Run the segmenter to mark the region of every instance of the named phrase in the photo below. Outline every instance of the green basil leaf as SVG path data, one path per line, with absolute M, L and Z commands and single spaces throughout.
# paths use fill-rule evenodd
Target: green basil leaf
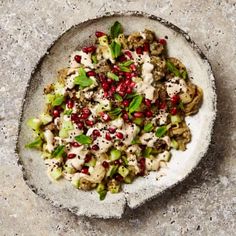
M 64 96 L 62 95 L 55 95 L 54 100 L 52 102 L 52 106 L 60 106 L 64 101 Z
M 132 141 L 131 143 L 132 145 L 137 144 L 141 144 L 140 139 L 139 141 L 139 137 L 135 137 Z
M 121 24 L 117 21 L 112 25 L 112 26 L 110 30 L 110 35 L 112 39 L 113 37 L 113 39 L 118 37 L 120 33 L 121 34 L 123 32 Z
M 122 109 L 117 107 L 118 108 L 115 108 L 109 112 L 109 115 L 114 119 L 118 117 L 121 113 Z
M 98 193 L 99 194 L 99 198 L 101 201 L 105 199 L 107 192 L 107 190 L 103 190 Z
M 86 76 L 86 73 L 84 69 L 83 68 L 79 68 L 79 75 L 74 78 L 74 84 L 78 85 L 82 88 L 88 87 L 92 85 L 94 81 L 90 78 Z
M 140 107 L 142 103 L 143 97 L 144 96 L 138 95 L 134 97 L 131 102 L 129 106 L 129 112 L 132 113 L 139 110 Z
M 72 114 L 73 110 L 71 109 L 66 110 L 64 111 L 64 115 L 68 115 L 68 116 Z
M 92 141 L 91 137 L 87 136 L 83 134 L 77 136 L 75 136 L 75 140 L 81 144 L 91 144 L 92 142 Z
M 155 135 L 160 138 L 164 136 L 166 133 L 168 129 L 167 130 L 167 126 L 163 126 L 159 127 L 156 131 Z
M 119 102 L 123 101 L 123 99 L 119 94 L 115 93 L 114 96 L 115 100 L 119 101 Z
M 167 70 L 173 73 L 175 76 L 180 77 L 180 75 L 181 75 L 179 71 L 172 62 L 168 61 L 166 61 Z
M 119 77 L 115 74 L 111 72 L 109 72 L 107 73 L 107 77 L 108 77 L 116 81 L 119 81 Z
M 151 123 L 152 122 L 148 123 L 145 125 L 143 130 L 146 132 L 151 132 L 153 128 L 153 124 Z
M 138 95 L 137 93 L 130 93 L 132 94 L 127 94 L 125 98 L 128 99 L 130 99 Z
M 34 141 L 24 146 L 27 148 L 31 148 L 40 149 L 41 148 L 43 143 L 41 138 L 39 137 L 37 137 Z
M 120 56 L 121 52 L 121 45 L 118 43 L 114 41 L 112 41 L 112 43 L 110 45 L 111 52 L 112 56 L 114 59 Z
M 124 72 L 131 72 L 131 70 L 127 67 L 123 66 L 119 66 L 120 70 Z
M 121 63 L 118 64 L 121 66 L 127 67 L 134 63 L 134 61 L 130 60 L 128 60 L 128 61 Z
M 60 145 L 55 148 L 57 149 L 54 149 L 53 153 L 52 151 L 52 157 L 58 158 L 63 157 L 63 156 L 65 153 L 64 148 L 66 147 L 64 145 Z

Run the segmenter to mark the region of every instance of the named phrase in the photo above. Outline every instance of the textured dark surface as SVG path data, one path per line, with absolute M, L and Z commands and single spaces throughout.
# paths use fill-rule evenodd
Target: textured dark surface
M 202 1 L 198 4 L 194 1 L 143 1 L 139 0 L 106 1 L 77 1 L 73 0 L 61 1 L 44 1 L 0 1 L 0 26 L 1 30 L 0 41 L 0 59 L 1 63 L 0 76 L 0 96 L 3 102 L 0 107 L 0 123 L 1 129 L 0 144 L 1 162 L 0 169 L 1 184 L 0 193 L 0 223 L 1 235 L 116 235 L 120 234 L 127 235 L 135 234 L 140 235 L 235 235 L 236 195 L 235 122 L 235 100 L 236 84 L 235 80 L 236 66 L 235 60 L 236 56 L 236 19 L 235 14 L 236 8 L 235 1 Z M 179 185 L 172 190 L 134 211 L 130 211 L 124 219 L 118 220 L 100 220 L 77 217 L 65 211 L 56 209 L 44 200 L 37 197 L 31 192 L 22 179 L 22 174 L 16 163 L 16 157 L 14 153 L 18 117 L 25 88 L 31 72 L 36 63 L 48 47 L 58 36 L 72 25 L 78 23 L 86 18 L 90 18 L 108 11 L 120 11 L 125 10 L 141 10 L 161 17 L 172 22 L 187 32 L 201 48 L 211 62 L 216 79 L 218 98 L 218 113 L 213 140 L 210 150 L 199 166 L 183 184 Z

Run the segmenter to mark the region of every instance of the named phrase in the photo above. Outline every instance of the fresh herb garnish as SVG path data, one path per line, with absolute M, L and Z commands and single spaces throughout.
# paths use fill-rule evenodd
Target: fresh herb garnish
M 145 125 L 143 130 L 146 132 L 151 132 L 153 128 L 153 124 L 151 122 L 146 124 Z
M 76 136 L 75 135 L 75 140 L 81 144 L 84 144 L 82 145 L 87 144 L 91 144 L 92 142 L 92 138 L 83 134 L 80 135 Z
M 63 156 L 65 152 L 64 150 L 65 146 L 64 145 L 60 145 L 56 147 L 56 148 L 52 153 L 52 157 L 57 158 L 63 157 Z
M 98 62 L 97 57 L 94 53 L 91 57 L 92 61 L 93 64 L 97 64 Z
M 180 77 L 180 75 L 181 75 L 179 70 L 177 69 L 173 63 L 167 60 L 166 62 L 167 70 L 173 73 L 175 76 Z
M 144 96 L 138 95 L 134 97 L 131 102 L 128 109 L 129 109 L 129 113 L 134 113 L 132 112 L 138 111 L 142 103 L 143 97 Z
M 155 135 L 160 138 L 164 136 L 166 133 L 168 129 L 167 130 L 167 126 L 163 126 L 159 127 L 156 131 Z
M 147 158 L 151 155 L 152 149 L 151 147 L 146 147 L 143 153 L 143 156 Z
M 122 109 L 118 107 L 116 108 L 115 108 L 109 112 L 109 114 L 114 120 L 116 118 L 121 114 L 122 110 Z
M 132 94 L 128 94 L 124 97 L 127 99 L 130 99 L 138 95 L 137 93 L 130 93 Z
M 127 67 L 123 66 L 119 66 L 120 70 L 123 72 L 131 72 L 131 70 Z
M 41 137 L 37 137 L 34 141 L 24 146 L 27 148 L 31 148 L 40 149 L 41 148 L 43 143 Z
M 123 101 L 123 99 L 119 94 L 115 93 L 114 96 L 115 100 L 119 101 L 119 102 Z
M 119 81 L 119 77 L 115 74 L 111 72 L 108 72 L 107 75 L 107 77 L 113 79 L 111 80 Z
M 114 41 L 112 41 L 112 43 L 110 45 L 111 52 L 112 56 L 114 59 L 120 56 L 121 52 L 121 45 L 118 43 Z
M 131 60 L 129 60 L 122 63 L 119 63 L 120 66 L 128 67 L 129 66 L 135 62 Z
M 74 78 L 74 84 L 79 85 L 83 90 L 83 88 L 91 86 L 94 82 L 91 78 L 87 77 L 85 70 L 83 68 L 79 68 L 79 75 Z
M 112 39 L 113 37 L 113 39 L 118 37 L 120 33 L 121 34 L 123 32 L 121 24 L 117 21 L 112 25 L 112 26 L 110 30 L 110 35 Z
M 64 111 L 64 115 L 68 115 L 68 116 L 72 114 L 73 110 L 71 109 L 66 110 Z

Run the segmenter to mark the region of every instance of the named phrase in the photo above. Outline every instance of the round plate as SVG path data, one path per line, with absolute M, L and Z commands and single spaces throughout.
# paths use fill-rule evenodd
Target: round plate
M 91 19 L 72 27 L 56 40 L 45 55 L 41 59 L 33 71 L 27 87 L 20 120 L 17 147 L 16 151 L 19 155 L 19 164 L 22 168 L 24 179 L 28 185 L 35 193 L 48 200 L 54 205 L 63 208 L 67 209 L 78 215 L 94 216 L 104 218 L 121 217 L 127 204 L 131 208 L 135 208 L 164 191 L 172 187 L 184 179 L 194 169 L 206 152 L 210 143 L 211 135 L 216 114 L 216 99 L 214 79 L 209 62 L 196 45 L 187 34 L 172 24 L 158 17 L 138 12 L 127 12 L 125 13 L 110 13 L 95 19 Z M 55 80 L 56 74 L 59 69 L 68 66 L 69 55 L 76 49 L 94 42 L 95 38 L 94 34 L 95 30 L 106 31 L 117 19 L 124 27 L 126 34 L 136 31 L 141 31 L 147 28 L 153 30 L 158 37 L 168 36 L 168 49 L 169 55 L 178 58 L 186 65 L 189 75 L 193 78 L 193 82 L 201 87 L 204 93 L 204 100 L 200 110 L 196 115 L 186 118 L 192 133 L 192 141 L 189 143 L 185 152 L 177 151 L 173 151 L 172 158 L 163 176 L 157 179 L 157 172 L 153 172 L 144 178 L 137 178 L 131 185 L 124 185 L 123 191 L 117 194 L 108 194 L 104 201 L 100 201 L 96 191 L 87 192 L 75 189 L 71 185 L 69 181 L 63 180 L 53 183 L 49 179 L 46 173 L 46 167 L 38 151 L 27 149 L 23 146 L 31 140 L 32 136 L 31 130 L 25 125 L 28 118 L 36 116 L 42 111 L 44 103 L 43 94 L 43 89 L 46 84 L 51 83 Z

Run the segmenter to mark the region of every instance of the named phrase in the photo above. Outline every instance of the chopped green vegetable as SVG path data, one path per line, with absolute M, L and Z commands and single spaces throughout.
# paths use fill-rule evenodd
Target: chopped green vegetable
M 145 125 L 143 129 L 145 132 L 151 132 L 153 128 L 153 124 L 150 122 L 146 124 Z
M 53 94 L 47 94 L 45 97 L 45 102 L 46 104 L 50 104 L 54 101 L 55 95 Z
M 92 61 L 93 64 L 97 64 L 98 62 L 97 57 L 94 53 L 91 57 Z
M 188 77 L 187 71 L 185 71 L 187 70 L 183 71 L 181 76 L 183 79 L 187 79 Z
M 132 70 L 127 67 L 123 66 L 119 66 L 120 70 L 123 72 L 132 72 L 130 71 Z
M 179 108 L 183 111 L 184 109 L 184 105 L 182 101 L 180 101 L 178 107 Z
M 144 118 L 135 118 L 133 121 L 135 124 L 141 126 L 143 124 Z
M 179 115 L 175 115 L 170 117 L 171 119 L 171 123 L 173 124 L 177 124 L 181 122 L 182 120 L 180 116 Z
M 62 124 L 61 128 L 59 132 L 59 137 L 63 138 L 67 138 L 69 135 L 69 131 L 73 130 L 73 125 L 71 121 L 63 121 Z
M 124 178 L 124 182 L 127 184 L 131 184 L 133 180 L 130 176 L 127 176 Z
M 116 81 L 119 81 L 119 77 L 115 74 L 111 72 L 108 72 L 107 75 L 107 77 L 112 79 Z
M 99 196 L 99 198 L 101 201 L 105 199 L 107 192 L 107 190 L 103 190 L 103 191 L 98 192 Z
M 125 165 L 128 165 L 128 161 L 126 156 L 123 156 L 121 157 Z
M 111 26 L 110 33 L 111 38 L 113 38 L 113 39 L 118 37 L 120 33 L 121 34 L 123 32 L 121 24 L 117 21 Z
M 52 157 L 56 158 L 60 158 L 64 156 L 65 154 L 65 149 L 64 151 L 65 146 L 64 145 L 60 145 L 56 147 L 52 153 Z
M 112 178 L 115 173 L 117 172 L 118 166 L 116 165 L 110 165 L 108 170 L 106 176 Z
M 121 157 L 121 151 L 120 151 L 116 149 L 112 149 L 110 152 L 110 160 L 113 161 L 114 161 L 118 159 Z
M 138 137 L 136 137 L 132 140 L 131 144 L 133 145 L 136 144 L 140 144 L 140 141 Z
M 68 115 L 68 116 L 72 114 L 73 110 L 71 109 L 66 110 L 64 111 L 64 115 Z
M 83 134 L 80 135 L 76 136 L 75 135 L 75 140 L 81 144 L 84 144 L 82 145 L 87 144 L 91 144 L 92 142 L 92 138 Z
M 72 179 L 71 183 L 75 188 L 79 189 L 80 185 L 80 180 L 78 179 Z
M 37 137 L 34 141 L 30 143 L 25 146 L 27 148 L 31 148 L 40 149 L 41 148 L 43 143 L 41 137 Z
M 91 86 L 94 82 L 91 78 L 87 77 L 85 70 L 83 68 L 79 68 L 79 75 L 74 78 L 74 84 L 79 85 L 81 89 Z
M 90 167 L 94 167 L 96 164 L 96 160 L 93 156 L 89 162 L 84 164 L 86 166 Z
M 134 63 L 134 61 L 130 60 L 126 61 L 122 63 L 119 63 L 119 66 L 127 67 Z
M 129 174 L 129 170 L 123 166 L 120 166 L 118 169 L 118 173 L 124 178 Z
M 64 95 L 56 94 L 54 98 L 54 99 L 51 104 L 53 105 L 51 106 L 60 106 L 64 101 Z
M 132 113 L 139 110 L 140 107 L 142 103 L 143 97 L 142 95 L 138 95 L 134 97 L 131 102 L 128 109 L 129 109 L 129 112 Z
M 143 153 L 143 156 L 147 158 L 151 155 L 152 149 L 151 147 L 146 147 Z
M 40 116 L 40 120 L 42 121 L 43 125 L 45 125 L 51 122 L 52 120 L 52 116 L 48 115 L 50 114 L 42 113 Z
M 168 129 L 167 130 L 167 126 L 163 126 L 159 127 L 156 131 L 155 135 L 160 138 L 164 136 L 166 133 Z
M 174 149 L 178 149 L 179 146 L 177 141 L 174 139 L 172 139 L 171 142 L 171 147 L 176 148 Z
M 28 127 L 32 128 L 34 131 L 38 132 L 40 129 L 41 123 L 42 123 L 40 119 L 36 118 L 30 118 L 27 122 Z
M 130 99 L 138 95 L 137 93 L 130 93 L 132 94 L 127 94 L 126 97 L 126 99 Z
M 167 60 L 166 62 L 167 70 L 173 73 L 175 76 L 180 77 L 180 75 L 181 75 L 179 71 L 172 62 L 171 62 Z
M 115 99 L 120 102 L 124 100 L 123 99 L 119 94 L 115 93 L 114 96 Z
M 115 59 L 120 56 L 121 52 L 121 45 L 118 43 L 114 41 L 110 44 L 110 48 L 111 52 L 113 58 Z
M 60 168 L 54 168 L 52 171 L 51 173 L 50 171 L 50 175 L 54 180 L 58 180 L 61 176 L 62 178 L 62 168 L 58 167 Z

